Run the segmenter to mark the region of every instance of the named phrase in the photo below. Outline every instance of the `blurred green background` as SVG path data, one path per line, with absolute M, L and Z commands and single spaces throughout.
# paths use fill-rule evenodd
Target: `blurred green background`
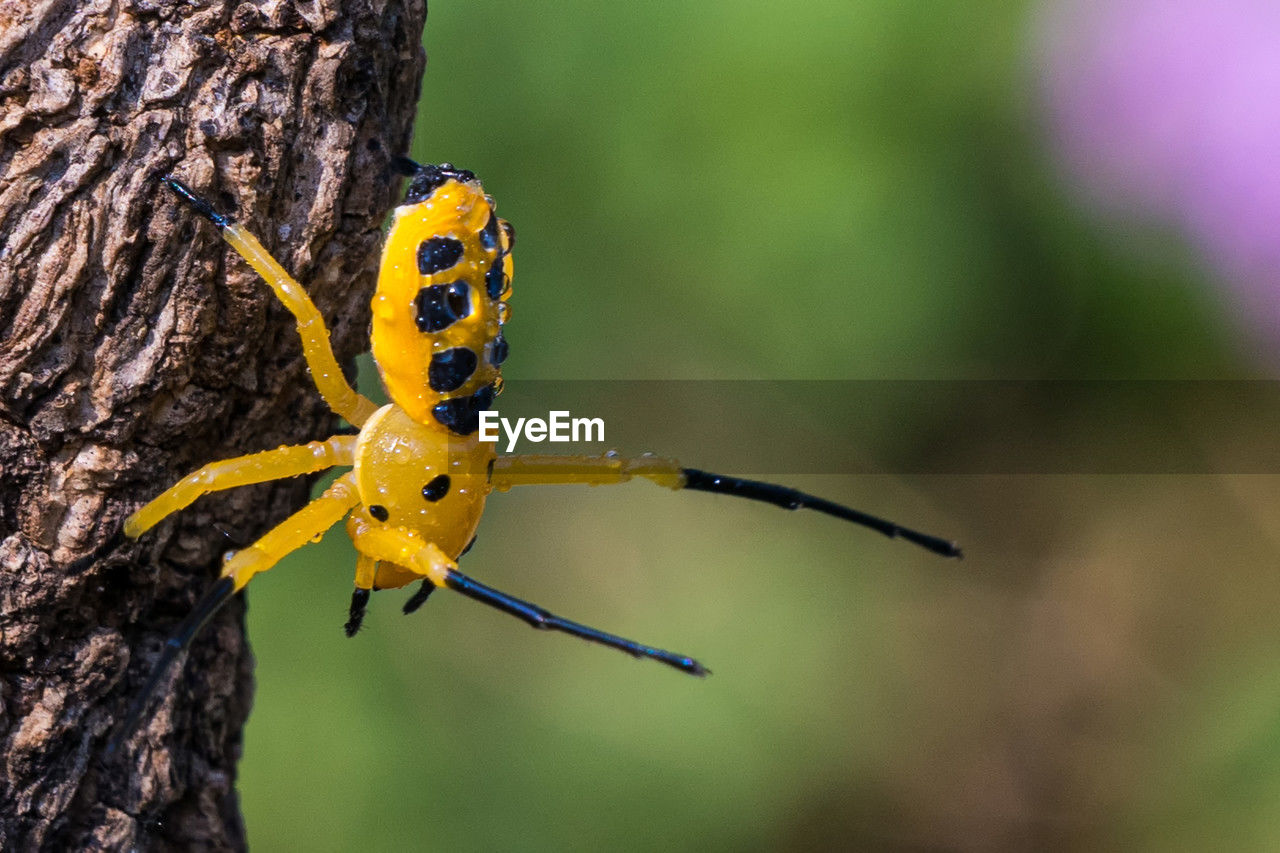
M 969 559 L 956 564 L 834 521 L 706 495 L 672 495 L 649 486 L 532 490 L 493 497 L 465 571 L 572 619 L 699 657 L 716 672 L 705 682 L 527 626 L 455 595 L 439 594 L 411 618 L 398 612 L 407 591 L 380 592 L 357 640 L 341 636 L 355 556 L 340 529 L 255 582 L 248 611 L 259 681 L 238 782 L 251 844 L 259 849 L 595 850 L 992 849 L 1275 845 L 1280 839 L 1280 584 L 1274 570 L 1280 527 L 1280 479 L 1260 476 L 898 476 L 886 473 L 788 477 L 788 483 L 963 542 Z M 598 3 L 435 0 L 424 36 L 429 58 L 413 155 L 475 169 L 519 233 L 507 379 L 1212 378 L 1256 373 L 1192 254 L 1169 233 L 1116 233 L 1073 202 L 1042 138 L 1028 3 L 997 0 Z M 679 446 L 619 447 L 671 453 L 696 466 L 699 447 L 736 442 L 843 444 L 840 407 L 818 399 L 802 427 L 763 410 L 717 434 L 683 436 Z M 953 436 L 889 408 L 861 414 L 886 434 L 935 436 L 907 453 L 927 461 L 941 437 L 998 456 L 977 434 Z

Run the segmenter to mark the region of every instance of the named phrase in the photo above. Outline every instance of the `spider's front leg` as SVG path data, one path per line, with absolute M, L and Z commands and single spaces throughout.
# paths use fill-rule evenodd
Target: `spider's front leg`
M 166 176 L 163 181 L 180 197 L 218 228 L 224 240 L 261 275 L 287 309 L 294 315 L 304 354 L 314 382 L 321 395 L 332 410 L 357 427 L 362 426 L 378 407 L 350 386 L 336 360 L 323 317 L 302 286 L 285 271 L 254 235 L 229 216 L 217 212 L 212 205 L 172 176 Z
M 445 587 L 521 619 L 536 629 L 558 631 L 625 652 L 636 657 L 653 659 L 690 674 L 702 676 L 710 671 L 693 658 L 643 644 L 559 617 L 538 606 L 487 586 L 459 572 L 455 562 L 451 560 L 434 544 L 426 542 L 405 530 L 368 524 L 354 517 L 347 527 L 359 552 L 369 559 L 395 564 L 427 580 L 437 587 Z

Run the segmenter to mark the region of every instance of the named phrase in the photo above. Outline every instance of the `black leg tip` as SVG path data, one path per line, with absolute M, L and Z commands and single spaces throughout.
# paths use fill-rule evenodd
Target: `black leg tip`
M 210 203 L 197 195 L 188 187 L 172 175 L 166 175 L 161 180 L 182 199 L 219 228 L 224 228 L 233 223 L 235 218 L 217 212 Z
M 436 587 L 431 581 L 428 580 L 423 582 L 419 589 L 405 602 L 402 609 L 405 614 L 411 614 L 417 610 L 425 603 Z
M 948 558 L 963 559 L 963 552 L 960 546 L 956 542 L 903 529 L 898 535 L 905 539 L 934 553 Z
M 65 567 L 65 573 L 69 575 L 76 575 L 88 570 L 94 563 L 128 541 L 121 528 L 118 530 L 101 545 L 88 554 L 73 561 Z
M 357 588 L 353 591 L 349 614 L 349 618 L 343 628 L 348 639 L 354 637 L 360 630 L 370 596 L 371 591 L 367 589 Z
M 712 674 L 711 670 L 707 668 L 695 659 L 689 658 L 685 658 L 679 667 L 685 672 L 691 675 L 702 678 Z

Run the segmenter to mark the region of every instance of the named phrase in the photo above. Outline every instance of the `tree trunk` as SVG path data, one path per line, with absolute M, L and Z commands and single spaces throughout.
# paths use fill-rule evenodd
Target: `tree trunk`
M 308 289 L 330 323 L 338 357 L 348 360 L 364 347 L 382 223 L 397 188 L 389 157 L 407 150 L 424 58 L 420 43 L 426 0 L 197 0 L 191 4 L 141 0 L 0 0 L 0 764 L 0 848 L 243 848 L 245 841 L 233 784 L 251 693 L 251 668 L 239 600 L 216 617 L 194 644 L 185 667 L 154 699 L 137 737 L 109 756 L 105 743 L 176 624 L 216 576 L 223 552 L 246 543 L 306 500 L 307 483 L 295 480 L 221 493 L 203 500 L 134 543 L 117 538 L 124 516 L 184 474 L 210 460 L 328 435 L 336 423 L 308 380 L 292 320 L 254 273 L 222 244 L 215 228 L 179 204 L 158 180 L 172 172 L 251 228 Z

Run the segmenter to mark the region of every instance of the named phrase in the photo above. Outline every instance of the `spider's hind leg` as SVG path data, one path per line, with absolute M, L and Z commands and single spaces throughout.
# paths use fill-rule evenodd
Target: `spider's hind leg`
M 200 629 L 213 615 L 257 574 L 269 570 L 284 556 L 304 546 L 342 519 L 359 501 L 353 475 L 348 473 L 336 481 L 320 496 L 260 537 L 255 543 L 237 552 L 224 564 L 222 576 L 204 595 L 168 640 L 143 689 L 133 700 L 122 725 L 112 739 L 109 751 L 133 733 L 147 708 L 148 700 L 182 652 L 186 650 Z

